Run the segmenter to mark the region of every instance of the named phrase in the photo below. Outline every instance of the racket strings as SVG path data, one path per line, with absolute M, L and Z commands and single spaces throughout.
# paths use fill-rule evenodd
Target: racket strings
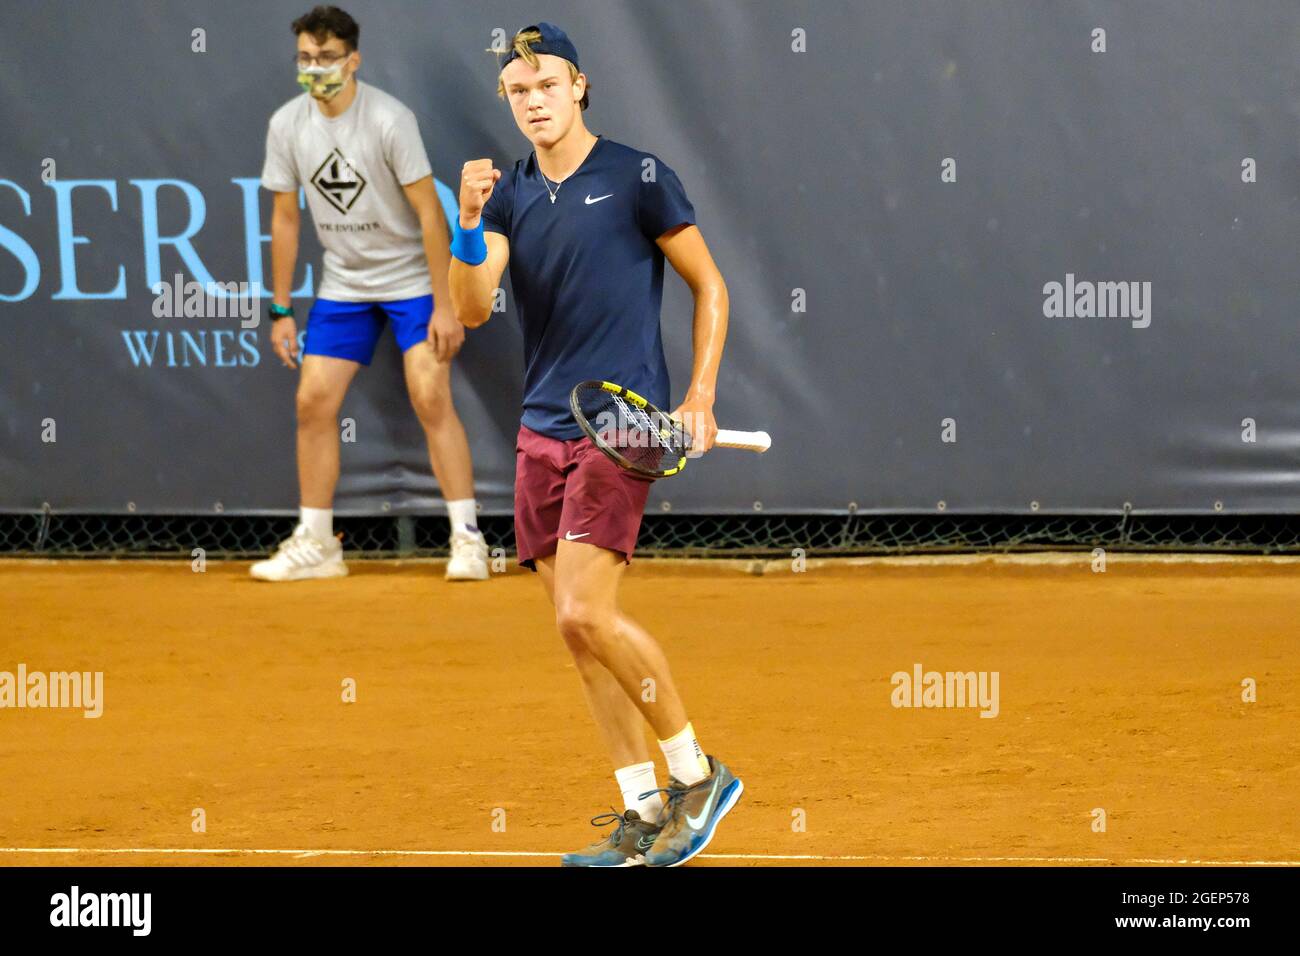
M 676 422 L 659 412 L 652 414 L 616 394 L 594 385 L 578 389 L 576 396 L 578 410 L 601 441 L 637 468 L 652 472 L 662 471 L 676 466 L 686 449 L 685 433 Z
M 615 401 L 622 412 L 638 426 L 658 440 L 658 432 L 648 414 L 642 409 L 633 406 L 629 406 L 621 396 L 615 396 Z

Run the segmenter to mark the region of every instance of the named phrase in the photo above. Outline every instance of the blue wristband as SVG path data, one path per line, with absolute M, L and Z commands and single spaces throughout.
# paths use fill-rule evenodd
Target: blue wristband
M 484 231 L 482 221 L 472 230 L 464 230 L 457 219 L 454 224 L 453 235 L 450 247 L 451 254 L 457 259 L 470 265 L 475 266 L 484 262 L 488 252 L 484 237 Z

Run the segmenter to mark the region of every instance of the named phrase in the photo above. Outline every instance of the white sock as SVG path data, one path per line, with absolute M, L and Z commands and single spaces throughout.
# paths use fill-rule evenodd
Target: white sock
M 616 769 L 615 775 L 627 810 L 635 810 L 642 819 L 651 822 L 657 821 L 663 808 L 662 796 L 658 793 L 652 793 L 644 800 L 640 799 L 640 795 L 657 789 L 654 762 L 647 762 Z
M 300 507 L 300 521 L 319 541 L 327 543 L 333 537 L 332 519 L 334 510 Z
M 667 762 L 670 774 L 683 784 L 689 786 L 707 778 L 712 772 L 708 761 L 696 738 L 692 724 L 688 722 L 684 729 L 666 740 L 660 740 L 659 744 Z
M 452 533 L 459 531 L 465 531 L 475 534 L 479 533 L 477 526 L 477 504 L 475 498 L 451 500 L 446 501 Z

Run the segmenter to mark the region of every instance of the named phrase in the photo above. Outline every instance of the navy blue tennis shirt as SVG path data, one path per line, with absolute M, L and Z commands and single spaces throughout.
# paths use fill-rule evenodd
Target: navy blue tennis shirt
M 654 156 L 600 137 L 581 166 L 558 186 L 545 182 L 533 154 L 504 171 L 482 213 L 484 230 L 503 234 L 510 242 L 509 271 L 524 338 L 525 375 L 522 424 L 536 432 L 559 439 L 578 438 L 582 433 L 570 412 L 569 395 L 574 385 L 589 378 L 621 384 L 668 411 L 669 380 L 660 327 L 664 258 L 655 241 L 675 226 L 695 224 L 695 212 L 676 174 Z

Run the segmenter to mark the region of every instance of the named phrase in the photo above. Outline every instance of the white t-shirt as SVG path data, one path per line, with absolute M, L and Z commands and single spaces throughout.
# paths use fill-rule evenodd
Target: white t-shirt
M 317 297 L 345 301 L 393 301 L 431 294 L 432 288 L 418 218 L 401 188 L 432 174 L 415 115 L 396 98 L 357 79 L 357 93 L 346 111 L 336 118 L 327 118 L 310 95 L 305 92 L 278 109 L 270 119 L 261 185 L 274 192 L 292 192 L 302 185 L 324 253 L 324 270 Z

